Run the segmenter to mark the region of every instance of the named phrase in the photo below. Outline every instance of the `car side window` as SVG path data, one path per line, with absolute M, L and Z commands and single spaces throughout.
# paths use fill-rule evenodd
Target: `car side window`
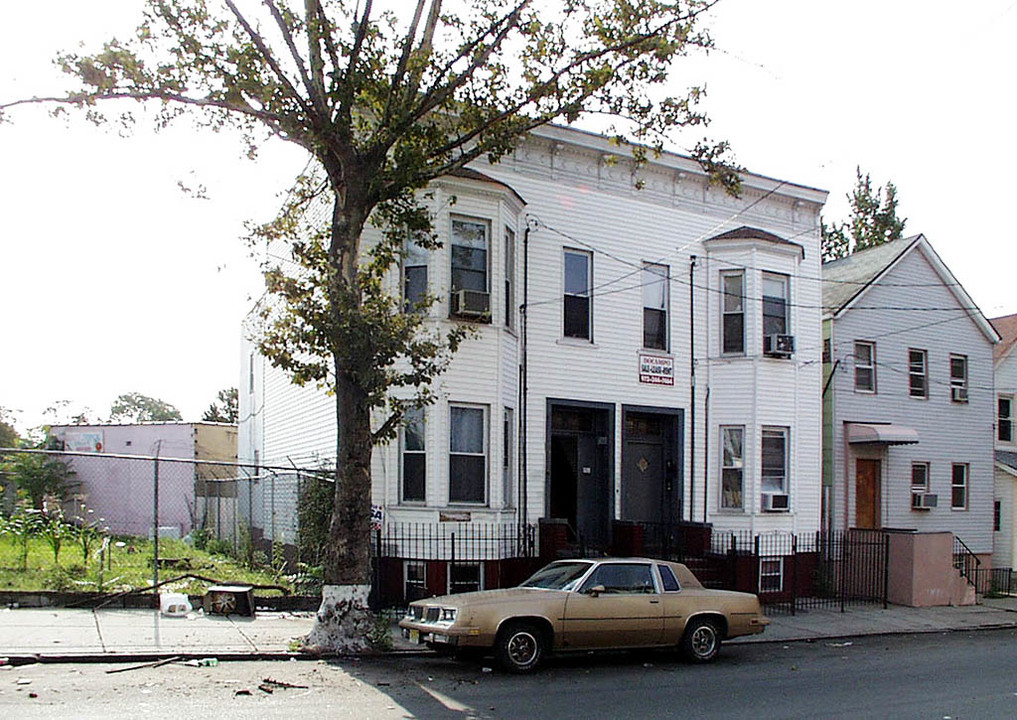
M 583 585 L 581 592 L 586 592 L 599 585 L 604 587 L 606 593 L 641 594 L 651 594 L 656 592 L 653 580 L 651 566 L 647 564 L 625 563 L 606 563 L 601 565 L 591 574 Z
M 680 591 L 680 585 L 673 571 L 669 566 L 663 565 L 656 565 L 660 575 L 664 592 L 676 592 Z

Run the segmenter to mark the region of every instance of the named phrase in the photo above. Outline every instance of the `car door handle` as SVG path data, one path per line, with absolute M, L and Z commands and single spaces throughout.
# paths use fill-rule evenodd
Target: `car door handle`
M 650 604 L 659 604 L 660 601 L 658 600 L 650 600 Z

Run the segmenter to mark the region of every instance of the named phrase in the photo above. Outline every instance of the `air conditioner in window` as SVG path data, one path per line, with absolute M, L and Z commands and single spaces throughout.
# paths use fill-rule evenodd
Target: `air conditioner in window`
M 968 391 L 966 387 L 954 386 L 951 389 L 951 399 L 955 402 L 968 402 Z
M 451 314 L 457 316 L 490 320 L 490 294 L 485 292 L 470 290 L 459 290 L 452 293 L 451 298 Z
M 927 510 L 938 506 L 938 495 L 936 494 L 924 492 L 912 492 L 912 509 L 921 510 Z
M 789 495 L 785 493 L 764 493 L 762 496 L 762 510 L 765 512 L 780 512 L 789 510 Z
M 795 345 L 795 340 L 794 336 L 783 334 L 774 334 L 770 335 L 765 335 L 763 339 L 763 354 L 774 357 L 789 357 L 794 353 Z

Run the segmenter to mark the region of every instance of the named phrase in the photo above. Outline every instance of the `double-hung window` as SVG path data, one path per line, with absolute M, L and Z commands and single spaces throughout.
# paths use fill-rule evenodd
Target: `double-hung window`
M 401 498 L 402 502 L 424 502 L 426 498 L 426 458 L 424 412 L 423 408 L 413 408 L 406 411 L 404 419 L 402 450 L 402 491 Z
M 761 460 L 762 490 L 763 494 L 786 494 L 788 490 L 788 450 L 789 428 L 783 427 L 763 427 L 762 432 L 762 456 Z
M 567 248 L 564 252 L 564 307 L 563 330 L 565 337 L 592 340 L 592 254 Z
M 924 398 L 928 398 L 928 362 L 927 351 L 922 349 L 908 349 L 909 391 L 910 397 Z
M 951 400 L 955 402 L 968 402 L 968 378 L 967 357 L 963 355 L 950 354 L 950 374 Z
M 651 263 L 644 263 L 642 271 L 643 317 L 643 347 L 649 349 L 668 350 L 669 266 Z
M 516 310 L 514 293 L 515 289 L 515 232 L 506 226 L 504 239 L 505 265 L 504 272 L 505 294 L 504 298 L 505 306 L 505 327 L 513 328 Z
M 722 444 L 721 453 L 722 458 L 721 479 L 721 508 L 726 509 L 743 509 L 744 465 L 744 426 L 721 426 L 721 440 Z
M 911 468 L 911 505 L 912 509 L 919 509 L 923 507 L 922 500 L 922 496 L 928 492 L 929 488 L 929 464 L 924 462 L 913 462 Z
M 743 271 L 736 272 L 725 272 L 721 274 L 721 279 L 723 292 L 722 301 L 722 353 L 744 353 L 744 330 L 745 326 L 744 307 L 744 282 L 745 276 Z
M 488 292 L 488 224 L 484 221 L 476 219 L 452 217 L 451 221 L 452 231 L 451 251 L 452 263 L 451 287 L 453 291 L 466 290 L 481 292 Z
M 403 298 L 406 309 L 411 312 L 419 308 L 421 303 L 425 300 L 428 289 L 428 251 L 419 245 L 414 238 L 411 236 L 406 238 L 403 261 Z
M 789 324 L 788 306 L 790 297 L 789 292 L 789 284 L 790 278 L 786 275 L 771 273 L 763 273 L 762 277 L 763 293 L 763 336 L 788 334 Z
M 487 448 L 486 409 L 482 407 L 452 405 L 450 411 L 449 499 L 453 503 L 486 503 Z
M 513 500 L 514 477 L 513 470 L 514 430 L 514 413 L 512 408 L 506 408 L 503 412 L 503 447 L 502 460 L 503 494 L 502 502 L 504 507 L 513 507 Z
M 859 392 L 876 393 L 876 352 L 874 343 L 863 341 L 854 342 L 855 390 Z
M 952 467 L 951 496 L 951 508 L 957 510 L 966 510 L 968 506 L 968 486 L 969 466 L 965 463 L 954 463 Z
M 1007 443 L 1012 443 L 1014 440 L 1013 427 L 1013 403 L 1014 397 L 1011 395 L 999 395 L 998 400 L 997 436 L 998 442 Z

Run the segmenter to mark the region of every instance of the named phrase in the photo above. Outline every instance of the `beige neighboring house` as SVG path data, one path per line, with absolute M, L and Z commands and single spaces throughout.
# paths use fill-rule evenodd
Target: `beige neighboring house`
M 1014 424 L 1017 393 L 1017 313 L 990 320 L 1002 338 L 995 348 L 994 359 L 996 402 L 996 415 L 994 427 L 995 446 L 994 545 L 993 566 L 997 568 L 1013 568 L 1017 559 L 1017 454 L 1017 429 Z
M 78 513 L 83 505 L 89 519 L 100 519 L 114 534 L 150 536 L 155 519 L 155 483 L 158 479 L 158 525 L 161 536 L 182 537 L 196 528 L 208 528 L 219 538 L 234 538 L 237 520 L 237 492 L 235 467 L 216 463 L 235 463 L 237 456 L 237 428 L 234 424 L 175 422 L 96 425 L 55 425 L 50 428 L 50 437 L 59 441 L 65 452 L 74 453 L 69 459 L 79 488 L 67 512 Z

